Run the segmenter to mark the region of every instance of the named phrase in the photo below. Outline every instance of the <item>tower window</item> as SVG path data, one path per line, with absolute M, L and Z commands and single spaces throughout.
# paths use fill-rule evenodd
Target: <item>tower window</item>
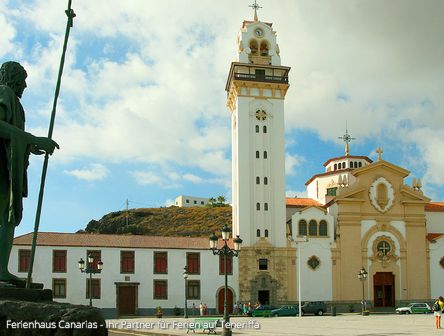
M 264 177 L 264 185 L 267 185 L 268 183 L 268 178 L 266 177 Z
M 259 151 L 256 151 L 256 158 L 259 158 L 260 156 Z
M 267 211 L 268 211 L 268 203 L 264 203 L 264 210 Z
M 345 169 L 345 162 L 342 162 L 342 168 Z
M 265 237 L 269 238 L 268 237 L 268 231 L 266 228 L 264 233 Z
M 256 210 L 260 210 L 260 203 L 256 203 Z
M 260 270 L 267 270 L 268 268 L 268 259 L 259 259 L 258 264 L 259 271 Z
M 302 236 L 306 236 L 307 234 L 307 222 L 304 220 L 300 220 L 299 223 L 299 235 Z
M 263 156 L 264 154 L 264 159 L 267 159 L 267 151 L 264 151 Z
M 251 54 L 257 54 L 258 50 L 258 45 L 256 40 L 251 40 L 250 43 Z
M 260 184 L 260 178 L 258 175 L 256 178 L 256 184 Z
M 263 56 L 268 56 L 268 48 L 269 50 L 267 42 L 263 41 L 260 46 L 260 55 Z
M 256 125 L 255 128 L 256 129 L 256 133 L 259 133 L 259 125 Z
M 267 133 L 267 126 L 264 125 L 263 128 L 263 133 Z
M 260 237 L 260 229 L 257 229 L 257 233 L 256 231 L 257 237 Z
M 265 80 L 265 70 L 263 69 L 255 69 L 255 79 L 260 80 Z

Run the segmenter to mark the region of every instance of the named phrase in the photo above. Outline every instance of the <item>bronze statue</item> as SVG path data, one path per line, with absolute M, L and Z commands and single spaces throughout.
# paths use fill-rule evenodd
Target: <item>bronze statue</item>
M 25 114 L 20 99 L 26 86 L 27 73 L 19 63 L 10 61 L 1 65 L 0 72 L 0 282 L 7 283 L 15 283 L 22 280 L 8 272 L 8 264 L 14 236 L 15 227 L 21 223 L 23 207 L 22 199 L 27 196 L 27 167 L 30 154 L 52 154 L 55 148 L 60 148 L 56 142 L 46 137 L 38 137 L 24 131 Z

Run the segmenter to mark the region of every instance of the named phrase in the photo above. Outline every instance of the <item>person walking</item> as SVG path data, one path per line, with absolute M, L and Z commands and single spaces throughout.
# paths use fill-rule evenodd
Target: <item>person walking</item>
M 435 302 L 433 305 L 433 309 L 435 318 L 435 322 L 436 328 L 440 329 L 441 327 L 441 318 L 442 312 L 444 308 L 444 298 L 441 296 L 439 296 L 439 297 Z

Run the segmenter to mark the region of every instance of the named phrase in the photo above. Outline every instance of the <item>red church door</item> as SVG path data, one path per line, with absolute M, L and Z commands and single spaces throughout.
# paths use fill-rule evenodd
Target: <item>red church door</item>
M 390 272 L 377 272 L 374 276 L 373 280 L 374 288 L 374 303 L 375 307 L 393 307 L 395 302 L 394 293 L 394 275 Z
M 225 291 L 223 287 L 219 292 L 218 295 L 218 311 L 219 313 L 223 313 L 224 311 L 224 295 Z M 229 289 L 228 288 L 227 297 L 227 304 L 228 312 L 231 314 L 233 311 L 233 294 L 231 290 Z

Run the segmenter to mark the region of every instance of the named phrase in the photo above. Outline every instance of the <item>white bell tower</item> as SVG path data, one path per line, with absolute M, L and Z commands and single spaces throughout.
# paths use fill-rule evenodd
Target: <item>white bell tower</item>
M 284 135 L 284 98 L 289 87 L 288 78 L 290 67 L 281 66 L 279 46 L 276 41 L 276 33 L 272 28 L 272 24 L 258 21 L 256 10 L 260 7 L 253 5 L 255 12 L 254 21 L 244 21 L 237 39 L 238 49 L 237 62 L 232 62 L 226 86 L 227 96 L 227 105 L 231 113 L 232 125 L 232 171 L 233 235 L 239 235 L 243 240 L 243 247 L 253 246 L 259 241 L 267 241 L 274 247 L 287 247 L 286 235 L 285 194 L 285 158 Z

